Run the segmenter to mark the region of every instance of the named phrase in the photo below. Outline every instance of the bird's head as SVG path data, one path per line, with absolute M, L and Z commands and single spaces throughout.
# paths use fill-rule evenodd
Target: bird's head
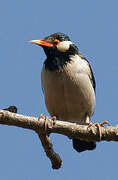
M 58 32 L 53 34 L 49 36 L 48 36 L 43 39 L 37 40 L 32 40 L 29 42 L 42 46 L 44 50 L 47 57 L 47 61 L 50 61 L 50 64 L 54 65 L 55 63 L 57 67 L 58 66 L 61 66 L 68 61 L 70 61 L 69 56 L 72 55 L 78 54 L 78 49 L 70 39 L 68 36 L 63 33 Z
M 44 38 L 45 39 L 35 40 L 31 40 L 30 42 L 41 46 L 41 48 L 42 46 L 47 56 L 50 55 L 51 52 L 55 54 L 58 53 L 56 54 L 60 53 L 64 53 L 68 52 L 71 48 L 71 47 L 73 44 L 73 43 L 68 36 L 63 33 L 60 33 L 58 32 Z

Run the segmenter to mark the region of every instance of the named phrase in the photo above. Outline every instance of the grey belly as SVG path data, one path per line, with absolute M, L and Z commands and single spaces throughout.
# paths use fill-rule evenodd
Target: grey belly
M 95 96 L 93 88 L 89 79 L 90 78 L 87 79 L 88 76 L 82 75 L 81 74 L 73 79 L 68 76 L 66 77 L 65 75 L 61 74 L 57 75 L 47 73 L 43 74 L 42 72 L 42 84 L 44 92 L 46 106 L 51 116 L 56 116 L 59 120 L 77 123 L 80 124 L 84 124 L 87 116 L 91 117 L 94 111 L 95 101 Z

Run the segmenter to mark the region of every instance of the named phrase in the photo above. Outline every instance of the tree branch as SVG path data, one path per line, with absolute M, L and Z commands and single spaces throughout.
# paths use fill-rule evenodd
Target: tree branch
M 89 141 L 100 141 L 99 128 L 98 128 L 91 126 L 90 127 L 85 125 L 78 125 L 74 123 L 65 122 L 57 120 L 56 120 L 55 124 L 51 119 L 47 119 L 47 121 L 45 122 L 46 119 L 39 117 L 41 118 L 26 116 L 14 113 L 9 112 L 5 110 L 0 110 L 0 124 L 12 126 L 15 126 L 28 129 L 33 130 L 37 133 L 41 141 L 46 154 L 51 161 L 52 165 L 53 168 L 56 169 L 60 168 L 62 164 L 62 161 L 58 154 L 54 152 L 53 147 L 53 146 L 49 137 L 49 134 L 52 133 L 56 133 L 65 135 L 72 139 L 72 138 L 76 138 L 83 139 Z M 116 126 L 100 127 L 101 135 L 101 140 L 112 141 L 118 141 L 118 125 Z

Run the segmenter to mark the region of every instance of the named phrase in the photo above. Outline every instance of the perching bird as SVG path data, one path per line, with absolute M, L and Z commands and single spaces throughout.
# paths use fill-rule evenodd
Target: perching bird
M 41 76 L 42 80 L 42 86 L 44 94 L 46 106 L 51 116 L 56 116 L 58 120 L 65 121 L 76 123 L 82 125 L 89 124 L 92 115 L 94 111 L 95 103 L 95 81 L 93 73 L 91 67 L 89 63 L 80 53 L 77 47 L 70 39 L 67 35 L 58 32 L 40 40 L 33 40 L 30 42 L 42 46 L 47 57 L 44 63 Z M 96 142 L 89 142 L 78 139 L 73 139 L 73 146 L 76 151 L 81 152 L 87 150 L 93 150 L 96 146 Z

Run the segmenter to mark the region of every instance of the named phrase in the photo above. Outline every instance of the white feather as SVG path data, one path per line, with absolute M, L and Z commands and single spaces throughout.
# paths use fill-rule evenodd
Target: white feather
M 57 46 L 57 49 L 62 52 L 67 52 L 65 51 L 69 50 L 70 46 L 72 43 L 71 41 L 62 41 L 64 42 L 60 42 Z

